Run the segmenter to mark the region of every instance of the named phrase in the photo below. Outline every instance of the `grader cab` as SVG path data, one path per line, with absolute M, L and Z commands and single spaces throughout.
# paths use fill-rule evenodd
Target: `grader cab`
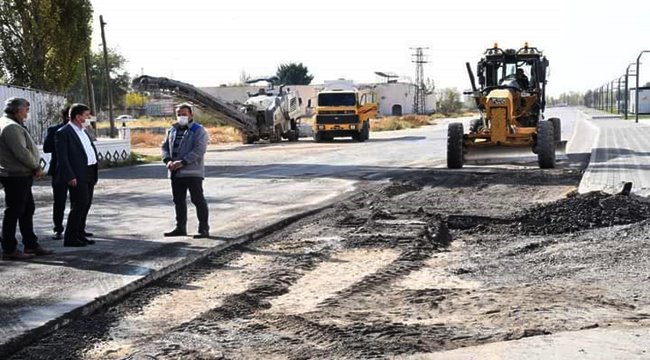
M 561 124 L 558 118 L 544 119 L 546 80 L 548 60 L 537 48 L 526 45 L 519 49 L 500 49 L 496 43 L 492 48 L 487 49 L 477 66 L 478 88 L 470 64 L 466 63 L 473 91 L 465 94 L 473 96 L 481 117 L 470 122 L 469 132 L 465 133 L 463 123 L 451 123 L 448 128 L 447 161 L 448 168 L 461 168 L 467 160 L 486 160 L 532 152 L 537 154 L 539 168 L 551 168 L 555 166 L 556 152 L 561 145 Z

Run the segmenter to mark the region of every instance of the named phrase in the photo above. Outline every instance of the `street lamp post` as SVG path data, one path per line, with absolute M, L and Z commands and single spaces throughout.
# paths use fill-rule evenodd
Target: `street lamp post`
M 603 109 L 605 111 L 609 111 L 607 110 L 609 107 L 609 80 L 606 85 L 605 83 L 605 103 Z
M 624 108 L 625 106 L 624 112 L 626 121 L 628 118 L 629 97 L 629 70 L 630 66 L 635 65 L 635 63 L 631 63 L 627 66 L 626 70 L 625 79 L 625 97 Z
M 617 114 L 620 114 L 621 112 L 621 108 L 620 104 L 621 98 L 620 94 L 621 90 L 621 80 L 627 75 L 621 75 L 618 79 L 617 93 L 616 100 L 616 104 Z
M 635 100 L 635 122 L 638 123 L 639 111 L 639 67 L 640 59 L 644 52 L 645 53 L 650 52 L 650 50 L 644 50 L 639 53 L 639 54 L 637 58 L 636 65 L 636 79 Z
M 609 112 L 613 113 L 614 111 L 614 104 L 616 101 L 614 98 L 614 81 L 616 81 L 616 79 L 615 79 L 609 82 Z

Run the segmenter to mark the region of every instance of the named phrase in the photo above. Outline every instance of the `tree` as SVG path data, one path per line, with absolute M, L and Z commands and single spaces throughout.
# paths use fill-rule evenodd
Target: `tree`
M 92 14 L 92 7 L 89 0 L 1 0 L 0 5 L 0 69 L 9 83 L 48 91 L 59 92 L 67 91 L 76 79 L 82 58 L 89 51 L 92 32 L 91 26 Z
M 594 103 L 595 95 L 592 90 L 587 90 L 583 97 L 583 102 L 585 106 L 590 107 L 594 107 Z
M 437 111 L 446 115 L 459 112 L 463 105 L 460 98 L 460 94 L 456 88 L 443 88 L 437 95 Z
M 127 108 L 140 108 L 144 107 L 148 100 L 148 99 L 144 94 L 136 92 L 128 92 L 125 96 L 124 102 Z
M 111 87 L 113 100 L 115 107 L 124 106 L 125 97 L 130 87 L 130 77 L 124 68 L 126 60 L 123 56 L 112 49 L 108 49 L 108 64 L 110 69 Z M 89 70 L 96 103 L 96 110 L 108 109 L 108 102 L 105 78 L 103 52 L 98 51 L 90 53 L 89 60 Z M 77 81 L 69 93 L 69 98 L 75 101 L 84 101 L 88 104 L 90 104 L 87 94 L 85 82 L 85 76 L 82 67 L 80 67 L 77 76 Z
M 283 64 L 278 67 L 276 74 L 279 80 L 279 84 L 296 85 L 309 85 L 314 77 L 308 74 L 308 69 L 301 63 L 291 63 L 287 64 Z

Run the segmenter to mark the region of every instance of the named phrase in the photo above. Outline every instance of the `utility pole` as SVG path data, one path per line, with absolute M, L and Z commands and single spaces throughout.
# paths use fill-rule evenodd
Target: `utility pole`
M 111 89 L 110 71 L 108 61 L 108 56 L 104 28 L 106 24 L 103 20 L 103 16 L 100 14 L 101 37 L 102 37 L 105 72 L 106 87 L 108 98 L 109 109 L 110 131 L 110 137 L 113 138 L 115 137 L 115 125 L 113 115 L 112 90 Z
M 416 77 L 415 81 L 416 89 L 414 100 L 413 111 L 417 114 L 426 114 L 426 96 L 427 90 L 424 82 L 423 65 L 429 62 L 425 60 L 423 50 L 427 49 L 429 48 L 417 47 L 415 48 L 409 48 L 417 51 L 412 55 L 416 58 L 412 62 L 416 64 Z
M 89 55 L 86 55 L 83 60 L 85 78 L 86 82 L 86 87 L 88 104 L 91 108 L 91 112 L 96 115 L 96 107 L 94 94 L 94 90 L 91 77 L 90 70 L 90 66 Z
M 83 59 L 84 71 L 86 83 L 86 87 L 88 104 L 90 106 L 91 112 L 95 116 L 97 115 L 96 108 L 94 92 L 90 70 L 90 64 L 89 55 L 85 55 Z M 96 138 L 97 136 L 96 121 L 91 124 L 93 125 L 92 130 Z

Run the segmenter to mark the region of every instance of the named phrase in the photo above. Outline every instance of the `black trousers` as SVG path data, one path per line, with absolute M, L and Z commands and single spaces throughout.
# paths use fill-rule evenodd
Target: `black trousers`
M 64 215 L 67 199 L 68 188 L 67 184 L 52 181 L 53 199 L 53 216 L 54 232 L 60 233 L 64 231 L 63 222 Z
M 173 200 L 175 205 L 176 221 L 176 227 L 180 229 L 186 230 L 187 220 L 187 211 L 186 196 L 189 189 L 191 202 L 195 205 L 199 224 L 199 232 L 205 231 L 209 231 L 208 214 L 208 207 L 204 196 L 202 183 L 204 178 L 198 177 L 172 177 L 171 181 Z
M 76 187 L 67 186 L 69 187 L 71 208 L 67 222 L 64 235 L 64 239 L 74 240 L 84 236 L 87 217 L 91 206 L 94 193 L 94 186 L 96 182 L 96 172 L 95 168 L 97 165 L 88 166 L 87 175 L 87 182 L 78 182 Z
M 2 248 L 4 253 L 10 253 L 16 250 L 17 245 L 16 232 L 17 225 L 19 225 L 23 243 L 25 248 L 29 249 L 38 247 L 38 240 L 33 228 L 33 217 L 35 210 L 34 198 L 32 192 L 33 176 L 10 177 L 0 177 L 0 181 L 4 187 L 6 207 L 4 213 L 4 217 L 2 225 Z

